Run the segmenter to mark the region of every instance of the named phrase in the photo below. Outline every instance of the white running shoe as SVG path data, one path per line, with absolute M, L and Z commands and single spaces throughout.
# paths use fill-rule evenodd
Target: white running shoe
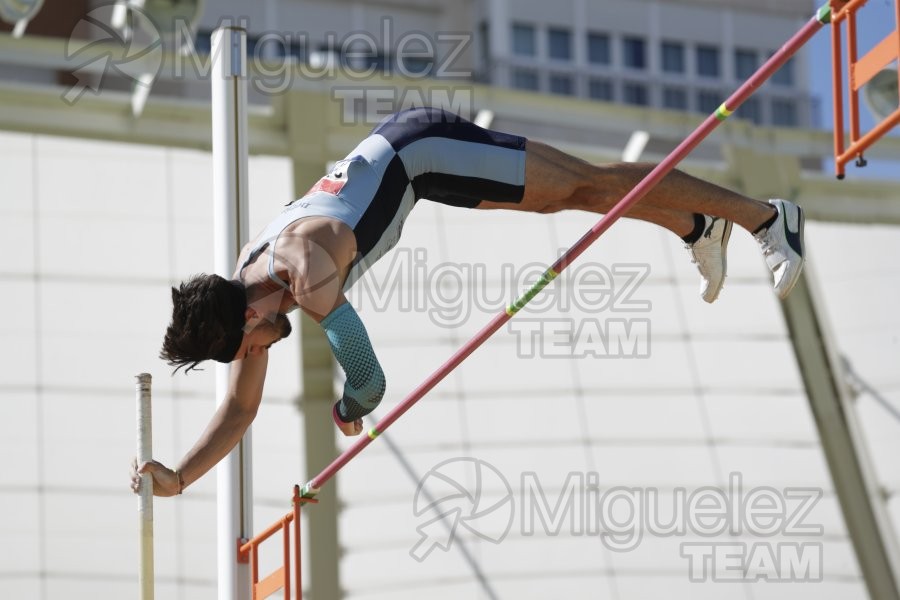
M 778 212 L 776 220 L 766 229 L 754 235 L 761 247 L 767 264 L 773 276 L 774 289 L 779 297 L 785 300 L 799 277 L 804 263 L 803 236 L 804 217 L 801 207 L 789 201 L 778 199 L 768 201 Z
M 701 277 L 700 293 L 704 301 L 711 303 L 716 300 L 723 286 L 726 275 L 727 263 L 726 251 L 732 228 L 732 222 L 722 218 L 704 215 L 706 223 L 704 231 L 700 238 L 691 244 L 685 244 L 685 248 L 690 252 L 692 264 L 696 264 Z

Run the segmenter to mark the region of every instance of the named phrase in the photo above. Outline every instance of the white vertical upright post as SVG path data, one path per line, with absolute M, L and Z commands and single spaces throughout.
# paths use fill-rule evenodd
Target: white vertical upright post
M 248 169 L 246 49 L 246 30 L 224 22 L 212 35 L 212 123 L 215 273 L 226 278 L 231 278 L 241 247 L 248 239 L 248 196 L 247 173 Z M 238 563 L 237 553 L 239 542 L 250 537 L 252 529 L 251 437 L 249 429 L 241 442 L 217 467 L 218 579 L 218 600 L 247 600 L 250 594 L 250 565 Z M 228 364 L 216 364 L 216 405 L 222 405 L 228 386 L 230 368 Z
M 139 498 L 140 569 L 139 574 L 140 600 L 153 600 L 154 594 L 153 515 L 153 480 L 151 474 L 147 473 L 141 476 L 141 484 Z M 151 374 L 143 373 L 136 376 L 135 390 L 137 417 L 137 441 L 136 456 L 139 465 L 152 459 L 151 378 Z

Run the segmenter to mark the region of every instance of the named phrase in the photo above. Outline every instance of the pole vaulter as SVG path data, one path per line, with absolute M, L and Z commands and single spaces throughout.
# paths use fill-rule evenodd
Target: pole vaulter
M 827 4 L 819 8 L 814 17 L 773 55 L 711 115 L 660 163 L 551 266 L 547 269 L 536 283 L 503 312 L 498 314 L 423 382 L 411 392 L 360 439 L 342 453 L 330 464 L 302 488 L 303 497 L 314 497 L 325 483 L 389 427 L 479 347 L 561 273 L 636 203 L 642 199 L 702 141 L 741 106 L 768 78 L 780 68 L 826 24 L 830 23 L 831 7 Z

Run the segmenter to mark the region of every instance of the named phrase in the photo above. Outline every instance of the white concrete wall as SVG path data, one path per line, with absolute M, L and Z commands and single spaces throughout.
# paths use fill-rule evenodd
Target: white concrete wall
M 465 456 L 484 460 L 504 474 L 518 503 L 522 473 L 536 472 L 553 504 L 568 474 L 596 473 L 601 491 L 620 486 L 659 490 L 663 502 L 671 502 L 676 488 L 724 487 L 730 473 L 741 473 L 745 488 L 811 486 L 825 490 L 808 522 L 823 525 L 825 534 L 804 540 L 824 543 L 823 584 L 729 584 L 726 594 L 745 593 L 757 598 L 840 598 L 865 596 L 777 305 L 753 241 L 743 232 L 732 237 L 728 285 L 716 305 L 706 306 L 697 296 L 697 278 L 676 238 L 642 224 L 621 221 L 580 260 L 608 266 L 627 263 L 649 264 L 650 275 L 633 296 L 653 303 L 651 312 L 598 313 L 553 307 L 542 313 L 521 312 L 518 318 L 650 317 L 652 353 L 646 359 L 546 358 L 517 356 L 517 340 L 506 326 L 387 433 L 411 465 L 416 477 L 409 476 L 386 443 L 373 444 L 365 457 L 348 466 L 339 481 L 345 509 L 341 531 L 346 550 L 343 579 L 351 598 L 489 598 L 457 544 L 449 553 L 436 550 L 421 564 L 408 555 L 420 538 L 417 528 L 429 518 L 413 514 L 417 481 L 443 460 Z M 518 511 L 509 535 L 497 545 L 462 530 L 458 535 L 484 571 L 496 597 L 722 597 L 722 585 L 689 583 L 679 544 L 706 538 L 646 536 L 634 551 L 612 552 L 591 535 L 523 535 Z M 508 288 L 501 280 L 502 265 L 545 264 L 562 248 L 574 242 L 596 219 L 584 212 L 545 216 L 504 213 L 474 214 L 426 204 L 413 211 L 401 246 L 426 249 L 433 286 L 444 262 L 486 265 L 491 297 Z M 493 315 L 478 309 L 456 329 L 440 330 L 424 312 L 373 311 L 363 281 L 351 297 L 371 332 L 387 372 L 391 398 L 413 388 Z M 382 280 L 392 268 L 388 257 L 373 270 L 373 280 Z M 716 542 L 759 542 L 760 537 L 715 537 Z M 502 489 L 485 484 L 484 495 L 502 499 Z
M 0 529 L 6 542 L 0 567 L 0 596 L 12 598 L 134 597 L 138 560 L 136 499 L 127 487 L 128 464 L 135 451 L 133 375 L 146 370 L 154 376 L 154 454 L 167 465 L 179 460 L 202 431 L 213 411 L 213 369 L 177 376 L 157 357 L 171 308 L 169 285 L 212 266 L 211 161 L 204 153 L 3 133 L 0 137 L 0 177 L 5 182 L 0 208 L 0 305 L 3 311 L 0 380 L 0 452 L 6 458 L 0 472 Z M 215 479 L 210 475 L 191 487 L 182 498 L 156 500 L 157 586 L 159 598 L 214 598 L 215 560 Z M 300 415 L 293 404 L 298 394 L 298 345 L 289 343 L 273 360 L 264 406 L 255 426 L 257 523 L 266 523 L 287 511 L 292 483 L 303 481 Z M 284 159 L 251 159 L 252 228 L 258 228 L 291 197 L 289 166 Z
M 336 478 L 341 501 L 342 584 L 350 598 L 487 598 L 486 592 L 460 551 L 461 540 L 499 597 L 718 597 L 739 593 L 758 598 L 861 598 L 865 595 L 776 303 L 755 245 L 743 231 L 732 236 L 728 284 L 717 304 L 706 306 L 697 296 L 697 278 L 677 239 L 643 224 L 621 221 L 581 258 L 580 264 L 649 264 L 649 278 L 634 290 L 633 299 L 651 302 L 651 311 L 599 312 L 550 305 L 545 312 L 523 311 L 516 319 L 539 318 L 650 318 L 650 351 L 646 359 L 520 357 L 515 335 L 507 326 Z M 213 410 L 211 370 L 175 378 L 156 356 L 170 312 L 168 286 L 211 265 L 210 160 L 202 153 L 5 133 L 0 136 L 0 272 L 1 344 L 0 361 L 0 535 L 6 549 L 0 565 L 0 596 L 25 598 L 133 597 L 137 585 L 136 500 L 128 488 L 128 463 L 134 451 L 133 374 L 144 370 L 154 374 L 155 455 L 167 463 L 177 461 L 194 441 Z M 437 549 L 421 564 L 409 556 L 425 516 L 415 516 L 413 503 L 419 479 L 435 466 L 456 456 L 486 460 L 509 482 L 518 503 L 522 473 L 535 471 L 553 502 L 568 474 L 595 474 L 601 491 L 620 486 L 657 490 L 669 502 L 676 488 L 726 487 L 730 472 L 740 472 L 745 488 L 811 486 L 825 492 L 806 522 L 824 526 L 824 535 L 802 539 L 824 545 L 823 583 L 690 584 L 679 544 L 698 538 L 647 536 L 630 553 L 611 552 L 591 535 L 523 535 L 518 512 L 508 537 L 496 545 L 462 530 L 448 553 Z M 401 244 L 350 294 L 369 330 L 390 384 L 382 416 L 504 305 L 481 300 L 515 296 L 501 265 L 547 264 L 593 224 L 595 216 L 579 212 L 548 216 L 472 212 L 423 203 L 411 214 Z M 823 274 L 836 330 L 854 365 L 897 407 L 896 273 L 887 250 L 875 262 L 858 260 L 875 237 L 879 248 L 896 246 L 893 230 L 812 226 L 809 253 Z M 259 530 L 287 510 L 290 487 L 314 474 L 303 473 L 302 416 L 292 404 L 300 392 L 297 345 L 288 341 L 275 348 L 265 398 L 254 429 L 256 525 Z M 214 598 L 214 478 L 208 475 L 179 498 L 156 501 L 158 594 L 162 598 Z M 483 264 L 486 284 L 469 284 L 459 306 L 472 313 L 451 329 L 434 323 L 434 300 L 406 311 L 401 293 L 434 293 L 441 272 Z M 291 197 L 289 166 L 282 159 L 254 158 L 251 163 L 252 230 L 258 229 Z M 896 423 L 869 397 L 859 403 L 882 483 L 897 519 Z M 424 249 L 423 278 L 397 280 L 397 294 L 376 308 L 365 291 L 386 278 L 394 255 Z M 482 493 L 501 499 L 503 490 L 490 483 Z M 766 542 L 772 539 L 742 535 L 738 542 Z M 571 283 L 565 274 L 554 286 Z

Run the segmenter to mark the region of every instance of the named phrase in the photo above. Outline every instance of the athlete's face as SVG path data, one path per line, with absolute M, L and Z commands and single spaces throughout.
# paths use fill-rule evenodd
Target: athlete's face
M 290 322 L 286 315 L 278 312 L 273 319 L 254 317 L 248 320 L 248 327 L 249 331 L 245 332 L 242 343 L 235 356 L 234 360 L 241 360 L 250 356 L 257 356 L 263 354 L 275 343 L 289 336 L 292 330 Z

